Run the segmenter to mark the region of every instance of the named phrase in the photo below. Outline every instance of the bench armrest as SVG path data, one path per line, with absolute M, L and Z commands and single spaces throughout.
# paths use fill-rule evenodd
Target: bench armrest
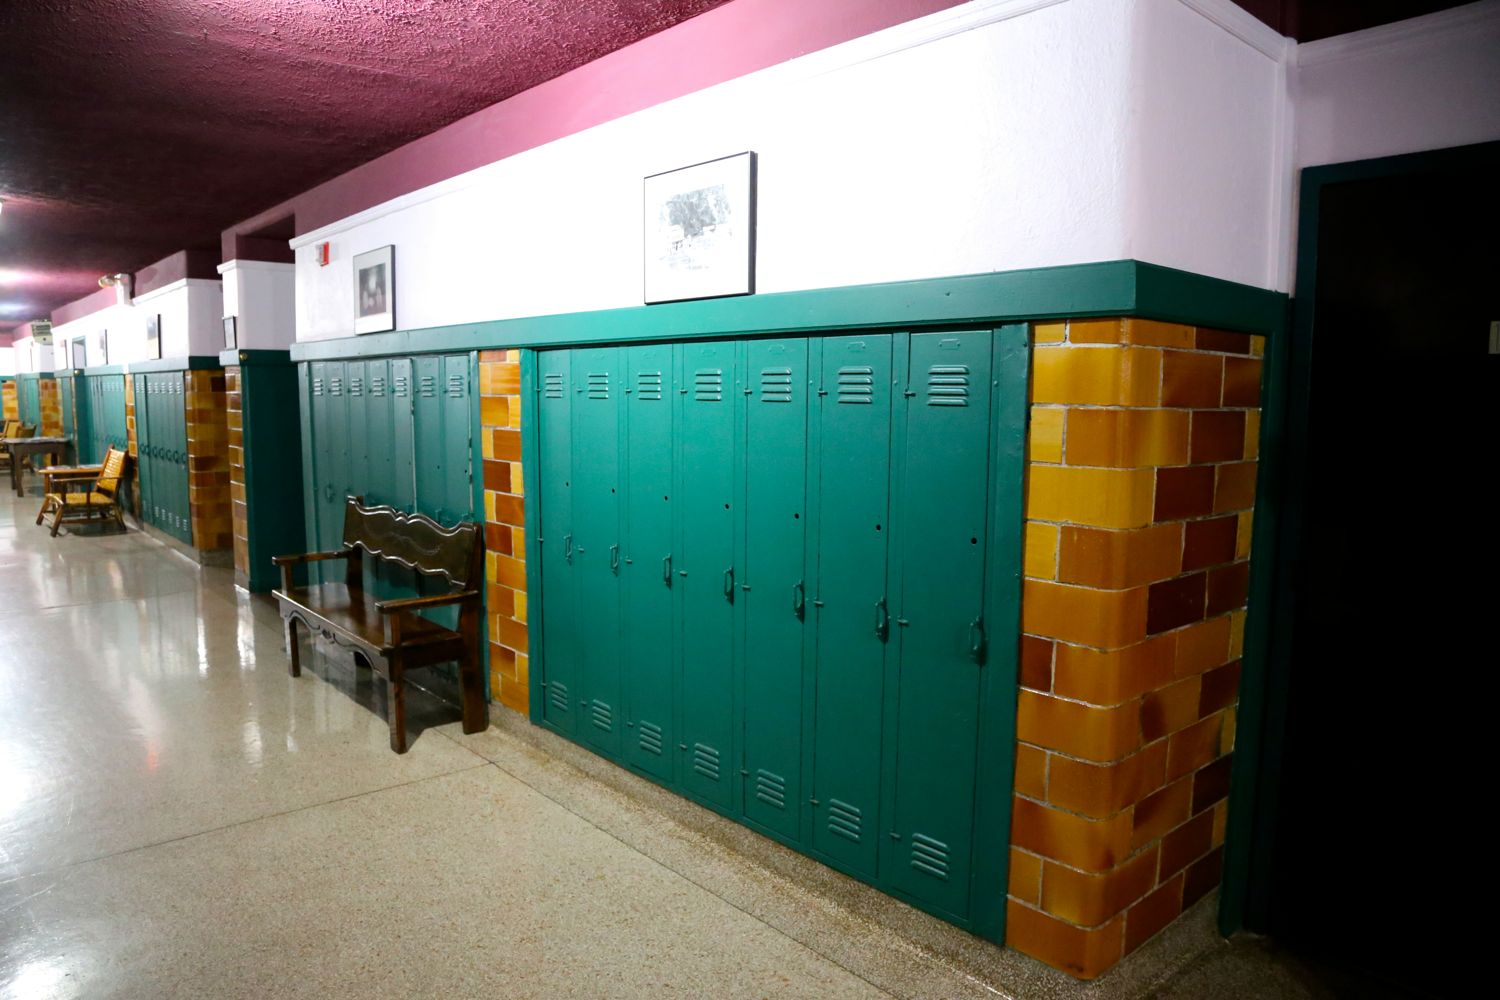
M 332 551 L 276 556 L 271 557 L 273 564 L 277 566 L 289 566 L 303 563 L 327 560 L 348 558 L 351 554 L 350 550 Z
M 375 608 L 382 614 L 388 615 L 408 610 L 416 610 L 458 603 L 479 597 L 480 593 L 476 589 L 448 594 L 388 600 L 376 602 Z

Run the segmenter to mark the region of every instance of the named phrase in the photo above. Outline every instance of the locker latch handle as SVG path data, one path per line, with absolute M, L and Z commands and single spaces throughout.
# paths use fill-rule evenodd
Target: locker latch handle
M 799 581 L 792 587 L 792 609 L 794 614 L 799 620 L 804 618 L 805 612 L 805 589 L 803 581 Z
M 724 595 L 727 601 L 733 604 L 734 594 L 734 568 L 730 567 L 724 571 Z
M 672 580 L 671 575 L 671 569 L 672 557 L 670 553 L 664 557 L 662 564 L 662 581 L 665 586 L 670 588 Z
M 619 571 L 619 544 L 614 544 L 610 546 L 610 567 L 611 571 L 614 575 L 618 575 Z
M 564 557 L 567 564 L 572 565 L 572 560 L 573 546 L 571 533 L 564 536 Z
M 982 615 L 974 619 L 969 628 L 969 653 L 971 658 L 977 664 L 983 662 L 985 649 L 985 635 L 983 626 Z
M 875 604 L 876 618 L 875 633 L 878 639 L 883 642 L 887 641 L 889 633 L 889 626 L 890 620 L 886 601 L 883 597 Z

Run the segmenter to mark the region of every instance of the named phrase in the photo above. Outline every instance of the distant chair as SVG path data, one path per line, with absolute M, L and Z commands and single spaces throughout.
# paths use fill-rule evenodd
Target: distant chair
M 47 492 L 35 523 L 40 526 L 47 514 L 52 513 L 51 534 L 55 538 L 63 521 L 74 522 L 114 519 L 121 530 L 125 529 L 122 510 L 118 497 L 121 481 L 124 477 L 127 455 L 125 451 L 112 446 L 108 450 L 99 471 L 70 479 L 64 474 L 54 474 L 55 491 Z M 88 489 L 69 489 L 89 483 Z
M 7 440 L 30 438 L 35 436 L 36 429 L 35 425 L 26 425 L 18 420 L 6 420 L 2 437 Z M 0 470 L 9 470 L 14 460 L 8 450 L 0 449 Z

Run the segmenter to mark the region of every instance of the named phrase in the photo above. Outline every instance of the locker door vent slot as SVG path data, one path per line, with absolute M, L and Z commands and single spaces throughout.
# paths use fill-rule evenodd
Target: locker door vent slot
M 783 777 L 761 769 L 756 774 L 756 799 L 778 809 L 785 809 L 785 781 Z
M 460 374 L 450 374 L 447 378 L 447 396 L 455 398 L 462 398 L 465 394 L 465 377 Z
M 592 724 L 597 728 L 605 732 L 612 732 L 612 711 L 609 705 L 598 700 L 592 700 L 591 705 Z
M 642 750 L 661 757 L 663 750 L 663 733 L 659 725 L 642 720 L 639 724 L 640 735 L 639 744 Z
M 599 400 L 608 399 L 610 394 L 609 373 L 588 373 L 586 377 L 587 391 L 587 398 Z
M 419 394 L 424 398 L 435 398 L 436 394 L 436 380 L 434 376 L 430 375 L 422 375 L 419 379 Z
M 792 373 L 790 368 L 767 368 L 762 371 L 761 382 L 761 401 L 768 403 L 789 403 L 793 401 Z
M 713 402 L 722 401 L 723 379 L 722 369 L 700 369 L 695 372 L 695 400 Z
M 662 372 L 639 372 L 637 376 L 637 399 L 642 400 L 659 400 L 663 399 L 662 378 Z
M 947 845 L 942 842 L 921 834 L 913 834 L 910 866 L 919 871 L 945 881 L 949 880 L 949 851 Z
M 406 397 L 409 393 L 409 380 L 407 376 L 401 375 L 396 375 L 393 379 L 394 394 L 399 397 Z
M 324 381 L 322 377 L 315 377 L 313 380 L 313 394 L 320 396 L 324 394 Z
M 343 379 L 339 376 L 334 376 L 329 379 L 329 394 L 333 396 L 338 396 L 342 395 L 343 385 Z
M 550 372 L 544 375 L 544 398 L 555 399 L 565 398 L 565 380 L 562 373 Z
M 869 366 L 847 366 L 839 368 L 838 377 L 837 402 L 841 403 L 869 405 L 873 403 L 873 368 Z
M 569 693 L 566 684 L 554 681 L 548 684 L 550 702 L 557 711 L 569 711 Z
M 932 365 L 929 370 L 927 402 L 929 406 L 953 406 L 964 407 L 968 405 L 970 368 L 966 365 Z
M 695 743 L 693 753 L 694 759 L 693 764 L 694 770 L 703 776 L 717 782 L 720 777 L 720 755 L 718 750 L 700 743 Z
M 349 396 L 363 396 L 363 378 L 356 376 L 350 378 L 349 391 Z
M 862 811 L 858 808 L 836 799 L 829 799 L 828 829 L 830 833 L 858 843 L 862 840 Z
M 383 397 L 386 392 L 386 381 L 384 376 L 378 375 L 370 377 L 370 392 L 372 396 Z

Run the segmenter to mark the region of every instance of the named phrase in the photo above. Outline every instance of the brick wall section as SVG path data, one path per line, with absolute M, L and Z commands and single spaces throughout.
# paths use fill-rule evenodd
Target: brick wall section
M 38 379 L 38 395 L 41 425 L 38 431 L 39 436 L 62 436 L 64 431 L 61 402 L 60 386 L 57 379 Z
M 1260 337 L 1142 320 L 1093 320 L 1035 325 L 1022 622 L 1021 680 L 1007 943 L 1058 968 L 1091 979 L 1155 934 L 1219 884 L 1249 568 L 1248 558 L 1259 429 Z
M 248 514 L 243 455 L 243 413 L 239 366 L 224 368 L 229 479 L 234 557 L 234 566 L 238 572 L 248 578 L 249 572 L 248 533 Z
M 223 370 L 193 370 L 184 373 L 189 465 L 189 494 L 193 544 L 200 552 L 231 548 L 233 542 L 233 524 L 230 494 L 229 441 L 227 420 L 227 384 Z
M 13 381 L 0 382 L 0 419 L 9 420 L 19 420 L 19 404 L 18 385 Z
M 524 714 L 528 708 L 528 646 L 524 527 L 524 492 L 521 458 L 520 352 L 514 349 L 480 352 L 480 378 L 484 503 L 486 526 L 486 607 L 488 616 L 492 696 L 506 706 Z

